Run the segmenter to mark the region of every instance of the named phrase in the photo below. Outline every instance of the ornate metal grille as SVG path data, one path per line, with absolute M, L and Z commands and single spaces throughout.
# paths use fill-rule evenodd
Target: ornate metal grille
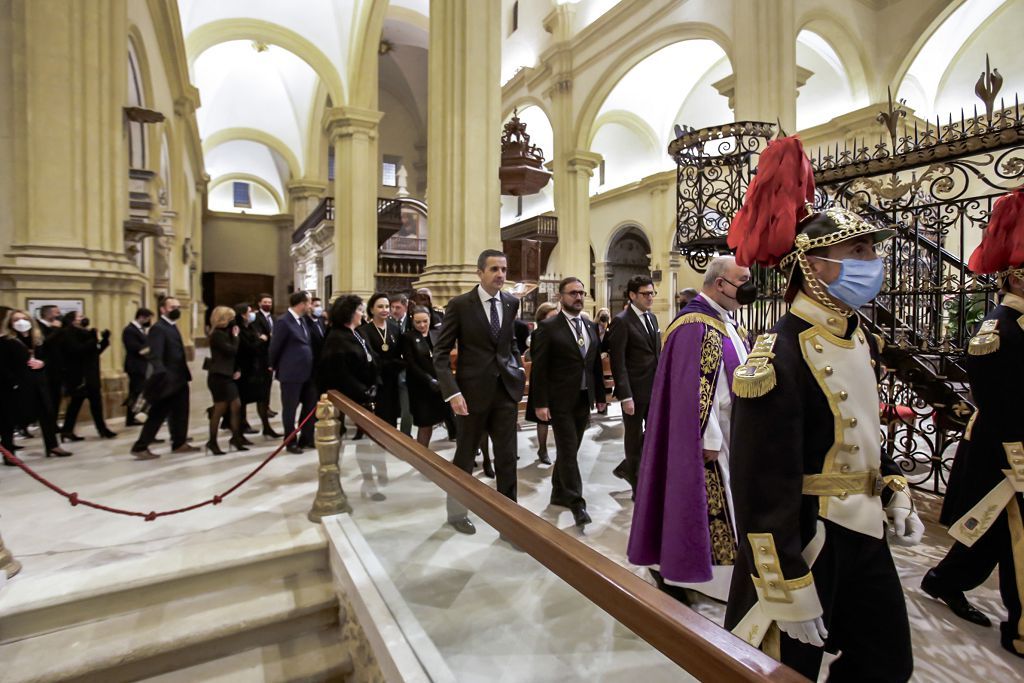
M 979 322 L 995 303 L 996 281 L 971 275 L 965 264 L 996 199 L 1024 181 L 1024 110 L 1016 97 L 1012 105 L 994 104 L 1002 80 L 996 70 L 985 70 L 975 89 L 985 106 L 985 113 L 928 122 L 909 122 L 901 103 L 890 102 L 877 119 L 884 129 L 876 145 L 860 139 L 813 154 L 818 209 L 841 204 L 871 220 L 895 227 L 898 236 L 880 248 L 886 267 L 886 284 L 875 303 L 861 311 L 867 325 L 887 342 L 883 360 L 888 371 L 881 385 L 885 447 L 915 485 L 943 493 L 954 453 L 973 408 L 962 362 L 966 347 Z M 669 147 L 680 165 L 677 243 L 691 265 L 704 267 L 714 252 L 722 250 L 728 224 L 749 181 L 751 161 L 722 194 L 730 200 L 716 201 L 716 194 L 703 189 L 723 175 L 721 164 L 698 167 Z M 786 281 L 777 273 L 755 269 L 760 299 L 741 313 L 741 319 L 753 334 L 770 329 L 787 308 L 782 300 Z M 713 221 L 703 218 L 711 205 L 720 209 Z M 709 237 L 722 238 L 711 245 Z

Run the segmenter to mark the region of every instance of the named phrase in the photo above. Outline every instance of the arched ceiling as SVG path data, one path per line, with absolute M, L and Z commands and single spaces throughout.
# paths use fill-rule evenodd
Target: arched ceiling
M 798 67 L 809 70 L 812 74 L 799 90 L 797 101 L 797 129 L 801 130 L 827 122 L 836 117 L 868 104 L 868 102 L 855 99 L 846 67 L 830 42 L 816 32 L 804 29 L 797 34 L 796 59 Z
M 1024 83 L 1019 71 L 1023 62 L 1019 48 L 1020 21 L 1024 14 L 1024 4 L 1019 0 L 966 0 L 933 32 L 918 51 L 897 90 L 899 97 L 922 118 L 934 119 L 937 114 L 944 117 L 963 106 L 969 112 L 972 106 L 982 104 L 973 95 L 973 84 L 983 70 L 985 52 L 997 52 L 1000 60 L 993 60 L 1004 76 L 1016 77 L 1016 82 L 1004 82 L 1002 94 L 1019 92 Z
M 424 126 L 426 121 L 426 51 L 429 26 L 429 0 L 303 0 L 300 4 L 277 0 L 178 0 L 192 82 L 199 88 L 202 105 L 196 112 L 206 157 L 206 165 L 212 177 L 259 178 L 264 186 L 286 198 L 289 179 L 325 180 L 326 169 L 321 167 L 321 110 L 327 98 L 333 106 L 375 106 L 377 82 L 357 77 L 378 47 L 378 36 L 392 45 L 392 50 L 381 58 L 380 87 L 388 89 L 415 110 Z M 267 197 L 273 193 L 260 188 Z

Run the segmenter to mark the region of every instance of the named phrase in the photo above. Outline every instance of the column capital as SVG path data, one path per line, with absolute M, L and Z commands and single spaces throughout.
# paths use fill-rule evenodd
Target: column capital
M 597 153 L 584 150 L 575 150 L 568 153 L 566 157 L 566 163 L 567 167 L 570 171 L 581 172 L 585 172 L 589 175 L 592 175 L 594 170 L 598 167 L 603 159 L 602 155 Z
M 326 108 L 322 120 L 323 128 L 332 140 L 341 137 L 363 135 L 371 139 L 376 139 L 379 123 L 384 114 L 376 110 L 350 106 Z
M 327 189 L 326 183 L 316 181 L 303 178 L 299 178 L 286 182 L 286 189 L 290 196 L 299 198 L 316 196 L 321 197 L 326 193 Z

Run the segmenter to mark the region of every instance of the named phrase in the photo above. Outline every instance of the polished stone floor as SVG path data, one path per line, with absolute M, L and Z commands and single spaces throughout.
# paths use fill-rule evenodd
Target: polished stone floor
M 686 680 L 679 669 L 528 556 L 511 549 L 481 522 L 475 537 L 457 535 L 444 525 L 444 495 L 432 483 L 367 440 L 345 442 L 342 465 L 343 484 L 354 507 L 353 517 L 386 572 L 381 581 L 391 581 L 459 681 L 625 681 L 643 677 L 645 682 Z M 25 565 L 23 577 L 52 578 L 54 586 L 63 585 L 79 570 L 140 558 L 160 549 L 196 547 L 225 539 L 297 536 L 310 527 L 305 517 L 316 487 L 316 456 L 309 450 L 303 455 L 282 454 L 246 485 L 218 506 L 148 522 L 72 506 L 16 469 L 0 468 L 0 530 L 8 546 Z M 203 454 L 170 456 L 166 444 L 155 448 L 164 458 L 138 463 L 127 454 L 136 432 L 113 419 L 110 425 L 122 434 L 110 441 L 97 440 L 90 424 L 78 428 L 87 441 L 66 445 L 76 456 L 66 459 L 43 459 L 38 438 L 22 442 L 24 460 L 64 489 L 101 503 L 145 511 L 183 506 L 224 491 L 265 457 L 275 444 L 257 437 L 253 451 L 216 458 Z M 1024 663 L 999 649 L 997 628 L 983 629 L 958 620 L 917 588 L 922 574 L 943 555 L 949 539 L 935 523 L 936 499 L 919 498 L 928 529 L 924 543 L 916 549 L 893 549 L 905 588 L 914 637 L 917 681 L 1024 681 Z M 520 432 L 520 502 L 528 509 L 622 564 L 632 508 L 625 486 L 610 473 L 621 457 L 621 423 L 613 408 L 609 417 L 598 417 L 588 431 L 580 455 L 592 526 L 580 537 L 567 510 L 548 506 L 550 468 L 535 462 L 536 440 L 532 429 Z M 360 498 L 359 460 L 386 463 L 389 475 L 384 502 Z M 194 385 L 190 431 L 196 445 L 206 440 L 203 412 L 209 400 L 202 382 Z M 1003 616 L 994 576 L 971 596 L 976 605 L 997 620 Z M 441 455 L 449 458 L 453 448 L 441 428 L 431 446 Z M 696 608 L 710 618 L 720 622 L 723 607 L 708 600 Z

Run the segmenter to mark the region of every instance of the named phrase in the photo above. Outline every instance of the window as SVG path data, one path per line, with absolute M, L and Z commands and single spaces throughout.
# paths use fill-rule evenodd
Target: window
M 509 34 L 510 35 L 515 32 L 518 28 L 519 18 L 518 16 L 519 4 L 518 0 L 513 3 L 511 11 L 511 23 L 510 21 L 511 28 Z
M 335 174 L 335 150 L 332 144 L 328 147 L 327 162 L 327 176 L 329 181 L 333 181 Z
M 383 157 L 382 170 L 382 175 L 381 184 L 390 187 L 397 187 L 397 175 L 399 167 L 401 163 L 401 157 L 386 155 Z
M 241 208 L 252 208 L 251 197 L 251 188 L 249 183 L 245 182 L 233 182 L 233 193 L 234 207 Z
M 605 184 L 606 176 L 606 164 L 604 159 L 601 159 L 599 166 L 599 185 L 602 186 Z

